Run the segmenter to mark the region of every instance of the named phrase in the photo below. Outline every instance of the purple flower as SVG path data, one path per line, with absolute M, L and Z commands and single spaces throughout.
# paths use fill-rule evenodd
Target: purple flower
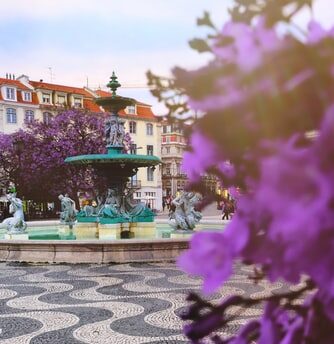
M 223 61 L 229 63 L 236 63 L 242 72 L 250 72 L 260 66 L 263 60 L 263 53 L 268 52 L 272 52 L 278 50 L 282 45 L 274 29 L 267 28 L 265 24 L 265 19 L 260 17 L 255 28 L 251 28 L 247 24 L 231 21 L 225 24 L 222 30 L 221 35 L 213 45 L 212 49 L 214 54 Z M 222 45 L 221 42 L 221 37 L 227 39 L 227 38 L 231 39 L 231 43 Z
M 241 225 L 236 219 L 225 229 L 223 233 L 219 232 L 199 232 L 194 234 L 192 238 L 189 250 L 182 254 L 179 258 L 178 263 L 180 267 L 190 274 L 203 277 L 204 281 L 203 286 L 203 292 L 210 293 L 219 287 L 222 283 L 228 279 L 232 271 L 232 263 L 234 258 L 240 253 L 247 243 L 248 237 L 248 231 L 246 227 Z
M 198 181 L 205 172 L 207 168 L 211 167 L 213 162 L 217 161 L 218 155 L 217 148 L 213 142 L 208 139 L 205 135 L 198 131 L 194 131 L 192 135 L 190 140 L 192 151 L 183 153 L 183 157 L 182 170 L 187 174 L 188 178 L 192 181 Z
M 308 24 L 308 43 L 312 45 L 317 44 L 322 40 L 328 37 L 334 37 L 334 28 L 330 29 L 331 30 L 326 30 L 317 22 L 313 20 Z
M 232 271 L 232 257 L 227 243 L 223 234 L 216 232 L 200 232 L 194 234 L 191 240 L 191 244 L 190 249 L 181 255 L 178 260 L 178 265 L 187 272 L 192 275 L 204 277 L 203 290 L 206 293 L 210 293 L 220 286 L 230 275 Z
M 285 83 L 284 88 L 287 92 L 291 91 L 307 80 L 311 78 L 315 74 L 314 71 L 310 70 L 304 70 L 293 77 Z

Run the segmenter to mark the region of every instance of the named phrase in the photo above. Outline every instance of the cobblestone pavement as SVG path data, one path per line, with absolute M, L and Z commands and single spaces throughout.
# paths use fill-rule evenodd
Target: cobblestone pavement
M 188 343 L 182 332 L 182 323 L 178 316 L 183 311 L 186 304 L 185 297 L 190 290 L 199 290 L 201 281 L 187 276 L 171 263 L 150 264 L 146 263 L 114 265 L 46 265 L 10 264 L 0 263 L 0 344 L 16 344 L 31 343 L 35 344 L 86 343 L 120 344 L 137 343 Z M 213 298 L 215 299 L 232 294 L 258 296 L 287 288 L 281 283 L 270 284 L 262 282 L 255 286 L 246 279 L 251 270 L 246 267 L 239 267 L 231 279 Z M 225 331 L 226 335 L 234 332 L 248 318 L 259 315 L 261 311 L 258 307 L 244 310 L 241 319 L 235 320 Z

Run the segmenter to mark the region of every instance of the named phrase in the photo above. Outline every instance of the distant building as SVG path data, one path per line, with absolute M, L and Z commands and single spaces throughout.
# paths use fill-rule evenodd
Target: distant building
M 187 175 L 183 172 L 181 168 L 184 150 L 187 148 L 187 144 L 183 129 L 175 123 L 169 123 L 165 121 L 162 122 L 161 145 L 161 158 L 163 163 L 162 170 L 162 183 L 163 195 L 164 197 L 168 196 L 175 197 L 177 194 L 185 189 L 187 182 Z M 219 184 L 216 176 L 210 175 L 204 175 L 203 180 L 207 188 L 208 189 L 215 193 L 219 190 Z
M 164 196 L 176 196 L 178 192 L 182 191 L 185 187 L 187 180 L 187 176 L 181 171 L 181 167 L 184 149 L 186 148 L 186 143 L 183 130 L 173 123 L 162 122 L 161 145 L 161 157 L 163 162 L 162 171 L 162 187 Z
M 12 133 L 22 128 L 29 122 L 37 120 L 47 123 L 62 110 L 69 108 L 82 108 L 94 112 L 103 112 L 102 108 L 95 104 L 94 99 L 104 96 L 110 96 L 109 92 L 98 90 L 46 83 L 41 80 L 37 81 L 29 80 L 28 76 L 22 75 L 16 79 L 10 75 L 5 78 L 0 78 L 0 132 L 7 133 Z M 130 154 L 151 154 L 161 157 L 161 127 L 157 117 L 154 114 L 150 105 L 137 101 L 133 105 L 128 107 L 119 114 L 126 120 L 125 129 L 130 133 L 133 143 Z M 162 207 L 162 195 L 161 166 L 154 168 L 140 168 L 136 176 L 130 181 L 129 186 L 137 189 L 135 193 L 135 198 L 145 203 L 149 203 L 152 209 L 160 210 Z
M 36 116 L 39 111 L 39 103 L 36 92 L 34 91 L 33 87 L 26 85 L 17 80 L 14 80 L 10 78 L 0 78 L 0 132 L 11 133 L 16 131 L 24 126 L 26 122 L 32 120 Z

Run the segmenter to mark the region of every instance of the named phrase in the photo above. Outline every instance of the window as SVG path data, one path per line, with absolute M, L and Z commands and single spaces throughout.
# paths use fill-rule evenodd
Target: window
M 127 106 L 126 110 L 127 114 L 136 114 L 136 113 L 135 109 L 136 110 L 134 105 L 129 105 L 131 106 Z
M 6 90 L 6 99 L 11 100 L 16 100 L 16 92 L 15 88 L 13 88 L 7 87 Z
M 166 147 L 166 154 L 169 154 L 170 152 L 170 147 Z
M 42 93 L 42 103 L 49 104 L 51 103 L 51 95 L 48 93 Z
M 153 181 L 154 179 L 154 168 L 152 167 L 148 167 L 147 170 L 147 181 Z
M 146 126 L 146 134 L 152 136 L 153 134 L 153 124 L 149 123 L 147 123 Z
M 77 107 L 82 107 L 82 99 L 77 97 L 74 97 L 74 106 Z
M 147 155 L 153 155 L 153 145 L 147 145 Z
M 58 95 L 58 104 L 61 105 L 65 105 L 66 103 L 66 97 L 63 95 Z
M 51 121 L 53 116 L 52 115 L 50 112 L 44 112 L 43 115 L 43 123 L 48 125 L 48 123 L 49 125 Z
M 31 92 L 23 92 L 23 97 L 24 101 L 31 102 L 32 99 Z
M 171 165 L 169 162 L 167 165 L 166 163 L 166 167 L 165 171 L 167 175 L 170 175 L 171 173 Z
M 130 147 L 130 154 L 137 154 L 137 145 L 135 144 L 131 144 Z
M 17 123 L 17 119 L 16 110 L 12 108 L 7 108 L 6 112 L 7 118 L 7 123 Z
M 137 123 L 133 121 L 130 121 L 129 124 L 129 132 L 132 134 L 136 134 L 136 125 Z
M 141 192 L 137 192 L 135 193 L 136 197 L 137 198 L 141 198 Z
M 34 112 L 30 110 L 26 110 L 25 113 L 25 123 L 32 123 L 34 120 Z

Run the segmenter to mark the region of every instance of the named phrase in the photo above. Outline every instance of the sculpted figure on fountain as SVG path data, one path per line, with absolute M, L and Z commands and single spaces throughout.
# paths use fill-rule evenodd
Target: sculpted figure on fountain
M 0 228 L 5 227 L 9 233 L 14 234 L 20 233 L 24 233 L 25 230 L 27 226 L 26 222 L 24 220 L 23 205 L 22 200 L 16 197 L 16 192 L 11 192 L 6 195 L 7 198 L 10 203 L 9 208 L 9 213 L 14 215 L 11 217 L 7 218 L 0 224 Z
M 193 192 L 184 192 L 172 201 L 172 203 L 175 207 L 175 211 L 170 214 L 169 223 L 175 230 L 193 230 L 202 217 L 202 214 L 198 211 L 195 210 L 195 205 L 200 201 L 200 196 Z

